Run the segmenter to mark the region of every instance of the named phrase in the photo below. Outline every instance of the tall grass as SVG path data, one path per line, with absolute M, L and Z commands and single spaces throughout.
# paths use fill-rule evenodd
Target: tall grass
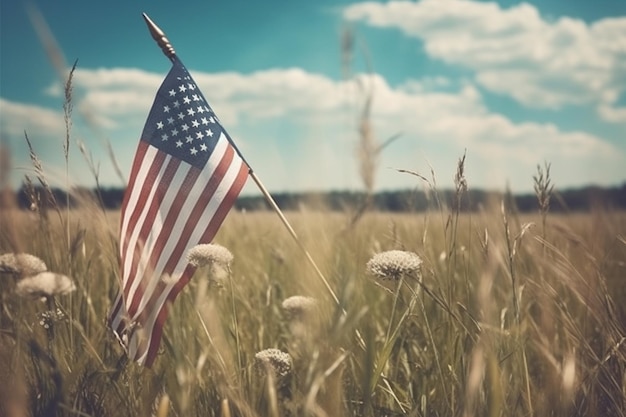
M 40 213 L 2 209 L 1 252 L 18 250 L 40 256 L 51 270 L 72 274 L 78 288 L 71 299 L 58 297 L 57 304 L 62 313 L 54 324 L 55 336 L 48 350 L 48 334 L 41 323 L 49 305 L 13 296 L 13 278 L 3 275 L 0 347 L 2 373 L 20 383 L 1 386 L 3 407 L 16 415 L 99 415 L 150 415 L 160 410 L 161 415 L 267 415 L 267 388 L 253 371 L 254 354 L 266 348 L 279 348 L 295 358 L 290 400 L 280 411 L 294 415 L 598 415 L 624 415 L 625 323 L 623 276 L 626 257 L 626 214 L 602 212 L 547 217 L 546 232 L 527 226 L 542 216 L 516 216 L 493 207 L 477 214 L 457 214 L 453 254 L 445 224 L 424 224 L 424 214 L 367 213 L 352 231 L 339 233 L 349 214 L 314 212 L 288 213 L 292 223 L 336 290 L 341 306 L 328 297 L 300 252 L 272 213 L 231 213 L 216 239 L 236 255 L 228 285 L 222 289 L 209 287 L 202 300 L 196 296 L 208 276 L 200 270 L 171 308 L 160 355 L 151 370 L 126 362 L 122 350 L 104 324 L 117 285 L 116 230 L 118 214 L 87 206 L 71 212 L 70 231 L 73 239 L 81 238 L 68 257 L 63 223 L 59 217 L 45 217 Z M 364 270 L 371 255 L 390 248 L 415 252 L 423 259 L 422 288 L 407 316 L 391 318 L 397 295 L 380 287 Z M 281 302 L 293 295 L 314 296 L 321 304 L 319 333 L 299 350 Z M 400 323 L 389 338 L 391 321 Z M 430 228 L 426 242 L 421 239 L 425 227 Z M 357 329 L 363 336 L 365 347 L 356 338 Z
M 475 213 L 461 213 L 461 199 L 471 196 L 465 177 L 465 154 L 456 165 L 456 201 L 448 208 L 439 196 L 433 172 L 431 180 L 416 173 L 416 181 L 424 182 L 433 202 L 431 212 L 395 214 L 364 211 L 355 223 L 353 214 L 304 210 L 287 213 L 304 246 L 328 279 L 338 300 L 333 298 L 274 213 L 230 213 L 215 239 L 236 256 L 223 287 L 210 285 L 210 272 L 201 267 L 171 308 L 158 360 L 148 369 L 127 361 L 124 352 L 106 326 L 106 318 L 118 286 L 118 213 L 104 210 L 96 197 L 73 193 L 78 206 L 63 213 L 53 198 L 35 148 L 27 138 L 37 179 L 43 188 L 28 187 L 32 210 L 18 210 L 12 193 L 3 189 L 0 211 L 0 253 L 30 253 L 44 260 L 49 270 L 72 276 L 77 288 L 71 296 L 57 296 L 52 303 L 18 297 L 15 291 L 19 276 L 0 272 L 0 375 L 6 383 L 0 384 L 0 416 L 221 416 L 626 416 L 626 332 L 626 291 L 622 281 L 626 271 L 626 212 L 599 211 L 554 216 L 549 213 L 550 183 L 549 165 L 539 169 L 534 181 L 540 209 L 536 215 L 519 215 L 509 201 L 496 201 Z M 418 274 L 401 278 L 389 291 L 365 271 L 372 256 L 390 249 L 415 253 L 423 260 Z M 259 372 L 254 360 L 258 352 L 277 348 L 292 359 L 289 375 Z M 316 299 L 315 320 L 294 327 L 293 318 L 283 307 L 283 301 L 297 294 Z

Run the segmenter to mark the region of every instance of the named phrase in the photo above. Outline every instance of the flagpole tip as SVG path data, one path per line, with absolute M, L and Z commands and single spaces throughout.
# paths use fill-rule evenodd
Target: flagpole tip
M 172 61 L 175 57 L 176 53 L 173 47 L 167 38 L 164 32 L 151 20 L 146 13 L 142 13 L 143 18 L 147 25 L 149 30 L 152 37 L 157 43 L 162 50 L 165 55 Z

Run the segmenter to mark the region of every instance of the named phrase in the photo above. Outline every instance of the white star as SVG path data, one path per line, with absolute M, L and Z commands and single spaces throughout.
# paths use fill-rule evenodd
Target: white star
M 196 88 L 194 84 L 188 84 L 189 90 L 193 90 L 192 91 L 196 89 L 194 88 Z
M 165 104 L 164 109 L 163 111 L 167 113 L 168 112 L 170 111 L 170 107 L 166 105 Z
M 177 129 L 175 127 L 172 131 L 171 129 L 171 135 L 174 136 L 175 136 L 179 133 Z
M 168 135 L 164 133 L 161 137 L 162 137 L 162 141 L 167 141 L 168 139 Z
M 200 99 L 198 95 L 197 94 L 193 94 L 192 97 L 194 101 L 199 101 Z
M 197 151 L 195 147 L 192 147 L 190 150 L 190 151 L 192 155 L 196 155 L 198 151 Z
M 176 93 L 174 89 L 173 89 L 169 91 L 169 95 L 171 96 L 175 96 Z
M 174 108 L 178 108 L 180 105 L 179 101 L 177 100 L 173 102 L 173 104 Z
M 178 140 L 176 143 L 176 147 L 178 148 L 182 147 L 183 143 L 182 141 Z
M 206 144 L 202 143 L 200 146 L 200 148 L 201 150 L 206 152 L 208 148 Z
M 157 129 L 161 129 L 163 128 L 163 124 L 160 120 L 158 123 L 157 121 Z
M 182 130 L 186 132 L 189 128 L 189 127 L 186 123 L 181 126 Z
M 183 85 L 180 85 L 179 88 L 180 92 L 184 92 L 188 89 Z
M 195 128 L 199 127 L 199 123 L 198 121 L 194 119 L 192 122 L 193 127 Z
M 187 143 L 191 143 L 193 140 L 193 138 L 189 135 L 188 134 L 185 138 Z
M 215 119 L 212 117 L 209 118 L 210 123 L 215 123 Z
M 185 104 L 189 104 L 191 101 L 188 96 L 185 96 L 183 99 L 183 100 Z
M 204 116 L 201 120 L 201 121 L 203 125 L 207 125 L 209 123 L 207 119 Z
M 173 124 L 174 120 L 174 119 L 170 117 L 170 118 L 167 119 L 168 123 L 169 124 Z
M 183 112 L 179 112 L 181 113 L 177 113 L 179 114 L 177 115 L 179 119 L 180 120 L 184 119 L 185 116 Z
M 188 109 L 187 110 L 188 114 L 191 116 L 195 115 L 195 111 L 191 108 L 190 108 Z
M 196 138 L 198 139 L 202 139 L 204 136 L 202 132 L 198 131 L 196 134 Z
M 214 134 L 212 130 L 210 129 L 209 129 L 205 131 L 207 136 L 212 137 L 213 137 Z
M 202 106 L 198 106 L 197 108 L 197 112 L 200 113 L 204 113 L 205 110 L 204 109 Z

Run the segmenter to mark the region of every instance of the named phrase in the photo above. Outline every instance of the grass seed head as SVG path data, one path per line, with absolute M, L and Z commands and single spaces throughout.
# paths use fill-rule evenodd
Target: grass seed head
M 42 297 L 48 297 L 58 295 L 66 294 L 75 290 L 76 286 L 70 278 L 61 274 L 50 272 L 42 272 L 40 273 L 23 279 L 17 283 L 16 292 L 19 295 L 25 297 L 33 297 L 37 298 Z
M 282 302 L 282 307 L 291 319 L 304 319 L 308 317 L 313 314 L 317 306 L 317 301 L 315 298 L 311 297 L 296 295 L 297 296 L 292 296 L 286 299 Z
M 293 363 L 291 356 L 287 353 L 275 348 L 269 348 L 271 349 L 266 349 L 255 354 L 254 366 L 258 374 L 264 376 L 269 372 L 279 381 L 292 373 Z
M 412 274 L 414 273 L 419 274 L 421 270 L 422 260 L 418 255 L 412 252 L 397 250 L 392 250 L 375 254 L 366 264 L 366 271 L 370 274 L 381 280 L 392 280 L 397 281 L 404 275 Z
M 234 259 L 233 254 L 226 248 L 218 244 L 200 244 L 193 247 L 188 253 L 187 258 L 190 264 L 196 267 L 199 267 L 216 264 L 225 268 L 228 268 Z
M 47 271 L 47 266 L 41 259 L 33 255 L 25 253 L 16 254 L 12 253 L 7 253 L 0 256 L 0 274 L 1 272 L 23 276 L 28 276 Z

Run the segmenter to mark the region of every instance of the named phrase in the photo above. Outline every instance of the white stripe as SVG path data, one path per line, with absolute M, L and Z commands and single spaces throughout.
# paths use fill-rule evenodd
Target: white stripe
M 194 230 L 186 246 L 187 250 L 195 245 L 199 241 L 201 236 L 213 217 L 223 200 L 225 195 L 229 192 L 243 164 L 243 162 L 236 153 L 225 175 L 217 189 L 216 192 L 209 202 L 205 211 L 198 222 L 198 226 Z M 149 312 L 147 319 L 142 328 L 150 337 L 147 342 L 148 344 L 145 354 L 140 359 L 145 360 L 149 347 L 150 341 L 156 320 L 167 298 L 174 287 L 175 283 L 171 283 L 166 286 L 164 290 L 158 298 L 153 310 Z M 181 257 L 176 266 L 175 273 L 182 274 L 187 264 L 186 257 Z M 144 301 L 151 297 L 145 296 Z
M 192 167 L 182 161 L 172 179 L 160 203 L 153 223 L 143 245 L 135 276 L 131 285 L 127 298 L 128 307 L 130 306 L 144 274 L 147 273 L 151 278 L 148 285 L 156 285 L 161 275 L 161 270 L 158 266 L 152 271 L 146 271 L 149 264 L 149 260 L 160 235 L 163 230 L 163 224 L 179 190 L 181 184 Z M 162 253 L 167 254 L 166 249 Z M 131 273 L 129 269 L 126 273 Z M 165 233 L 169 233 L 166 229 Z M 142 298 L 145 298 L 145 294 Z
M 126 207 L 126 211 L 122 220 L 122 223 L 120 236 L 126 236 L 126 230 L 131 216 L 126 214 L 129 210 L 134 212 L 134 207 L 136 207 L 138 198 L 141 193 L 149 169 L 158 151 L 158 149 L 152 146 L 148 146 L 138 171 L 136 175 L 132 192 L 125 207 Z M 123 250 L 122 245 L 119 250 Z
M 112 317 L 111 322 L 111 328 L 114 332 L 117 328 L 122 318 L 125 314 L 125 309 L 124 305 L 121 305 L 115 317 Z M 122 290 L 121 288 L 118 292 L 112 307 L 111 314 L 117 308 L 118 304 L 123 303 Z
M 138 309 L 133 318 L 136 318 L 143 309 L 150 298 L 163 272 L 164 268 L 180 239 L 186 224 L 189 222 L 191 213 L 197 201 L 193 196 L 200 196 L 208 182 L 214 174 L 215 169 L 222 158 L 228 147 L 228 142 L 219 140 L 205 168 L 200 174 L 189 193 L 187 195 L 192 197 L 186 199 L 182 207 L 170 232 L 170 236 L 158 261 L 155 267 L 154 278 L 149 284 L 145 291 Z M 189 249 L 197 244 L 199 237 L 194 240 L 193 233 L 185 245 L 183 253 L 171 275 L 178 278 L 184 270 L 188 262 L 186 256 Z M 202 221 L 204 214 L 194 224 L 194 233 L 205 229 L 213 215 L 213 213 L 204 225 Z
M 131 234 L 125 253 L 120 253 L 124 262 L 122 274 L 124 287 L 126 285 L 132 267 L 135 249 L 140 232 L 149 210 L 153 203 L 154 195 L 157 189 L 157 187 L 152 186 L 146 202 L 133 230 L 126 232 Z M 155 182 L 156 185 L 160 181 L 171 158 L 168 154 L 164 160 L 164 162 L 160 170 L 157 174 Z M 128 213 L 128 208 L 131 206 L 127 206 L 127 213 L 125 215 L 126 218 L 130 218 L 134 210 Z M 144 184 L 137 191 L 138 195 L 145 186 Z M 122 234 L 121 236 L 123 240 L 126 235 Z

